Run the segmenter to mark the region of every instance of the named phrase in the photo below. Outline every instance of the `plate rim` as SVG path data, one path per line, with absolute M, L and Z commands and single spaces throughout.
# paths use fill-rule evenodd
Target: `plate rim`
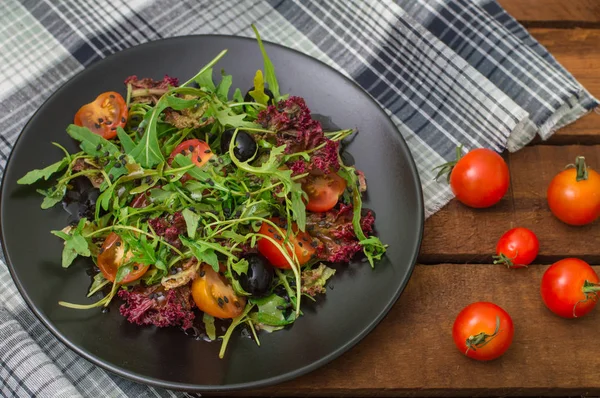
M 0 219 L 0 242 L 8 270 L 15 285 L 29 308 L 40 322 L 60 341 L 82 358 L 111 373 L 138 383 L 171 390 L 191 392 L 213 392 L 234 391 L 255 388 L 263 388 L 295 379 L 322 367 L 347 352 L 367 336 L 383 319 L 397 302 L 412 276 L 423 239 L 425 215 L 423 191 L 416 163 L 406 141 L 397 127 L 385 110 L 370 93 L 365 90 L 356 82 L 334 68 L 317 58 L 284 45 L 263 40 L 264 45 L 278 47 L 286 51 L 290 51 L 316 62 L 333 71 L 368 97 L 371 102 L 382 111 L 400 136 L 402 149 L 406 152 L 413 181 L 417 189 L 417 216 L 418 226 L 416 244 L 410 258 L 407 276 L 403 282 L 399 284 L 389 302 L 363 330 L 347 342 L 325 356 L 307 365 L 277 376 L 248 382 L 218 385 L 201 385 L 166 381 L 125 369 L 104 360 L 76 345 L 60 333 L 49 319 L 37 309 L 17 276 L 12 263 L 9 258 L 4 236 L 4 226 Z M 6 189 L 6 175 L 17 146 L 25 131 L 39 113 L 43 109 L 74 80 L 84 73 L 94 73 L 89 70 L 101 69 L 103 64 L 119 54 L 143 47 L 149 47 L 160 42 L 183 40 L 191 41 L 212 38 L 239 40 L 256 43 L 256 39 L 251 37 L 219 34 L 195 34 L 191 35 L 169 37 L 152 40 L 115 52 L 95 62 L 73 75 L 51 94 L 35 111 L 23 127 L 13 145 L 5 166 L 0 187 L 0 213 L 3 208 L 3 199 Z

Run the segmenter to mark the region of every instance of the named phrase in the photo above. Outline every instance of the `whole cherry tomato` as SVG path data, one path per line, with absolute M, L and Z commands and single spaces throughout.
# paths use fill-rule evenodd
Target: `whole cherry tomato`
M 600 215 L 600 174 L 593 170 L 588 168 L 585 162 L 585 158 L 581 156 L 576 159 L 575 167 L 569 168 L 561 172 L 554 177 L 549 186 L 547 192 L 547 197 L 549 206 L 553 214 L 562 221 L 568 224 L 578 226 L 591 223 L 597 219 Z
M 517 227 L 506 232 L 500 239 L 497 244 L 496 253 L 494 264 L 504 264 L 509 268 L 522 268 L 532 263 L 536 258 L 539 251 L 539 242 L 535 234 L 529 229 L 521 227 Z
M 598 276 L 592 267 L 584 261 L 576 258 L 568 258 L 559 261 L 550 266 L 545 272 L 542 278 L 541 287 L 541 292 L 542 298 L 545 304 L 551 311 L 560 316 L 566 318 L 573 318 L 580 317 L 587 314 L 596 306 L 598 297 L 597 293 L 600 289 L 599 280 Z
M 436 178 L 438 178 L 445 173 L 449 173 L 449 181 L 452 191 L 458 200 L 469 207 L 478 208 L 486 208 L 498 203 L 507 192 L 510 180 L 508 167 L 505 161 L 498 153 L 486 148 L 474 149 L 461 158 L 461 146 L 457 150 L 457 161 L 448 163 L 438 167 L 440 171 Z
M 483 361 L 495 359 L 503 355 L 510 346 L 512 342 L 514 333 L 514 328 L 512 320 L 508 313 L 496 304 L 485 302 L 476 302 L 465 307 L 458 315 L 454 323 L 452 333 L 455 345 L 459 350 L 467 356 L 474 359 Z

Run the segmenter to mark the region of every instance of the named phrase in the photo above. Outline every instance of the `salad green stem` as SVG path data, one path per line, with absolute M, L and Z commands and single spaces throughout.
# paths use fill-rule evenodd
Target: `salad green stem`
M 97 235 L 107 231 L 122 230 L 127 230 L 146 235 L 151 238 L 159 241 L 163 244 L 171 249 L 176 253 L 181 256 L 184 254 L 181 251 L 158 236 L 144 231 L 138 228 L 133 227 L 125 225 L 111 225 L 113 226 L 108 226 L 97 230 L 83 236 L 86 238 L 90 238 Z

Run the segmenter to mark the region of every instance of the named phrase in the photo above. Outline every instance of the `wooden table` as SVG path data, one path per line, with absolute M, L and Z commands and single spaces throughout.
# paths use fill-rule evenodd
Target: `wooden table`
M 581 320 L 566 321 L 550 313 L 541 301 L 539 290 L 541 277 L 548 264 L 566 256 L 575 256 L 597 265 L 596 269 L 600 274 L 600 221 L 585 227 L 570 227 L 553 218 L 547 206 L 545 191 L 550 179 L 566 164 L 574 161 L 576 155 L 584 155 L 590 165 L 600 168 L 600 114 L 591 114 L 558 132 L 547 142 L 537 142 L 515 154 L 507 155 L 511 176 L 511 189 L 501 202 L 491 209 L 475 211 L 454 201 L 426 221 L 419 263 L 404 293 L 388 315 L 375 330 L 353 349 L 319 370 L 295 380 L 265 389 L 244 392 L 242 395 L 303 396 L 465 396 L 600 395 L 600 308 Z M 593 95 L 600 98 L 600 0 L 499 0 L 505 9 L 521 22 Z M 451 330 L 455 316 L 465 305 L 480 300 L 493 301 L 511 313 L 515 326 L 514 342 L 503 358 L 489 363 L 480 363 L 462 356 L 453 344 Z M 497 240 L 505 231 L 516 226 L 525 226 L 537 232 L 541 247 L 537 263 L 524 270 L 509 270 L 500 265 L 490 265 Z

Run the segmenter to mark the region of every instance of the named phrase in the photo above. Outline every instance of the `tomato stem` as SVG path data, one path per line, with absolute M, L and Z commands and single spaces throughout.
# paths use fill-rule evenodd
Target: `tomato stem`
M 494 259 L 493 264 L 503 264 L 508 268 L 514 268 L 515 266 L 514 261 L 518 255 L 518 251 L 517 250 L 514 257 L 510 258 L 503 253 L 500 253 L 500 255 L 491 257 Z M 527 264 L 522 266 L 527 267 Z
M 585 280 L 582 287 L 582 291 L 585 297 L 585 298 L 575 303 L 573 310 L 573 317 L 577 319 L 576 309 L 579 304 L 587 302 L 589 300 L 598 301 L 598 291 L 600 291 L 600 284 L 598 284 Z
M 469 336 L 466 340 L 466 344 L 467 348 L 464 355 L 467 355 L 469 350 L 475 351 L 479 348 L 481 348 L 485 346 L 497 336 L 500 331 L 500 320 L 499 316 L 496 316 L 496 327 L 492 335 L 482 332 L 473 336 Z
M 454 167 L 462 157 L 462 150 L 463 146 L 461 143 L 456 149 L 456 160 L 448 162 L 434 168 L 433 171 L 440 169 L 433 180 L 438 181 L 441 176 L 446 175 L 448 184 L 450 181 L 450 176 Z
M 577 170 L 577 174 L 576 179 L 577 182 L 588 179 L 588 173 L 587 166 L 585 161 L 585 157 L 579 155 L 576 159 L 575 165 Z

